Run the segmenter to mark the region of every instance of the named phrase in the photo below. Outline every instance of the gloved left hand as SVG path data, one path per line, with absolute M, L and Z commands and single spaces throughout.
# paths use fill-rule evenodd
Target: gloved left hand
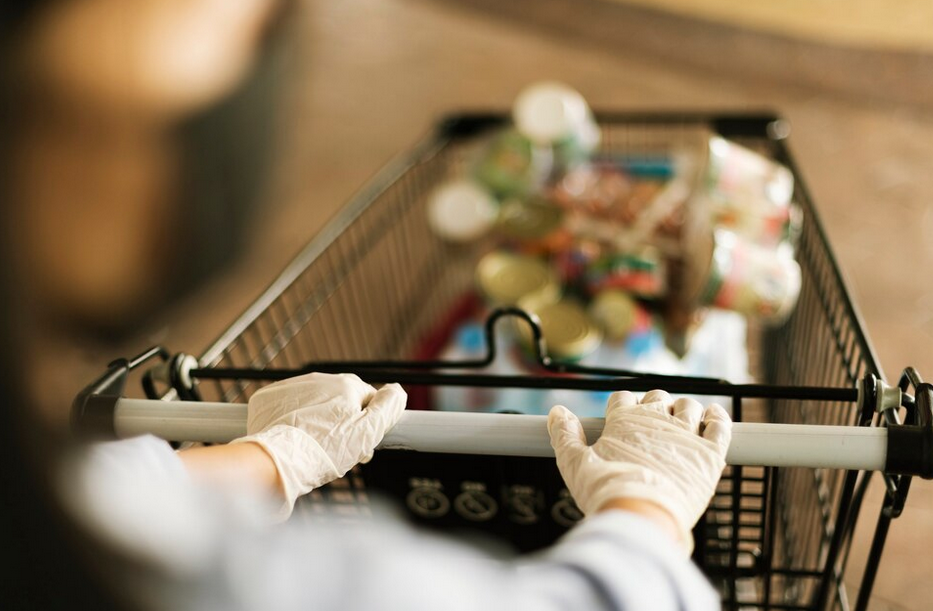
M 237 439 L 231 443 L 251 442 L 260 445 L 274 461 L 280 477 L 285 498 L 280 514 L 284 519 L 290 514 L 298 497 L 344 475 L 356 464 L 368 461 L 387 431 L 397 423 L 406 405 L 407 393 L 397 384 L 389 384 L 377 390 L 354 375 L 313 373 L 273 384 L 258 391 L 251 397 L 248 405 L 247 436 Z

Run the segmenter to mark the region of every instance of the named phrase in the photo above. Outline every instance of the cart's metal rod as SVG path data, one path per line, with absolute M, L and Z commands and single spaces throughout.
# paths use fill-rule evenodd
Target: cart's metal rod
M 887 430 L 883 428 L 817 425 L 740 423 L 734 424 L 733 439 L 727 455 L 728 464 L 786 467 L 835 468 L 859 470 L 884 470 L 887 453 Z M 387 434 L 379 448 L 386 449 L 404 449 L 426 452 L 553 457 L 546 428 L 546 416 L 410 411 L 404 413 L 400 422 Z M 167 439 L 212 442 L 226 442 L 246 434 L 246 404 L 120 399 L 116 404 L 114 428 L 119 438 L 148 433 Z M 603 426 L 603 419 L 584 417 L 583 422 L 588 439 L 592 442 L 598 438 Z
M 577 390 L 615 391 L 620 390 L 647 391 L 662 387 L 670 393 L 696 395 L 843 402 L 854 402 L 858 400 L 858 388 L 846 388 L 712 383 L 678 377 L 650 376 L 632 378 L 549 376 L 515 376 L 451 373 L 416 372 L 401 370 L 377 370 L 361 369 L 357 371 L 340 364 L 325 367 L 319 365 L 312 369 L 265 369 L 205 368 L 191 369 L 191 378 L 205 379 L 278 381 L 313 372 L 354 373 L 370 384 L 396 383 L 415 385 L 446 386 L 468 386 L 514 388 L 555 388 Z

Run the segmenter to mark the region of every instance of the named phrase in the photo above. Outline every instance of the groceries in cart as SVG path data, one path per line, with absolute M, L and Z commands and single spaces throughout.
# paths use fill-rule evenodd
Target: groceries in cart
M 613 144 L 600 151 L 600 131 L 586 102 L 578 92 L 558 83 L 539 83 L 524 90 L 515 102 L 511 123 L 487 137 L 429 197 L 429 225 L 443 241 L 476 249 L 475 286 L 482 305 L 448 334 L 444 357 L 484 351 L 477 328 L 492 307 L 516 306 L 538 317 L 550 359 L 611 368 L 714 377 L 740 382 L 748 378 L 745 340 L 747 320 L 766 325 L 781 324 L 792 312 L 801 287 L 800 271 L 793 254 L 799 217 L 793 200 L 794 182 L 790 169 L 743 145 L 705 131 L 674 144 L 660 139 Z M 447 391 L 438 394 L 438 409 L 510 410 L 542 414 L 553 398 L 535 390 L 502 400 L 489 391 Z M 499 348 L 501 373 L 534 371 L 527 326 L 516 322 Z M 598 414 L 605 396 L 593 397 L 594 413 Z M 577 398 L 581 413 L 589 413 L 588 402 Z

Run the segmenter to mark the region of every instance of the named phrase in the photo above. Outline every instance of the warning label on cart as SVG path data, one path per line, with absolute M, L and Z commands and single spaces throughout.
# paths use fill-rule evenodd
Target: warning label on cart
M 486 491 L 486 485 L 480 482 L 465 481 L 461 485 L 462 492 L 454 499 L 454 509 L 456 513 L 465 519 L 477 522 L 486 521 L 492 519 L 498 511 L 498 503 Z
M 410 478 L 409 483 L 411 489 L 406 498 L 406 505 L 415 515 L 425 518 L 441 518 L 450 512 L 450 501 L 442 491 L 443 487 L 439 480 L 428 478 Z

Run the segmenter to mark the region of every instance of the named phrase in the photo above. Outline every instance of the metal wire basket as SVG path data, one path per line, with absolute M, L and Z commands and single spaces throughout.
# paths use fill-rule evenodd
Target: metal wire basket
M 450 364 L 433 362 L 423 346 L 471 288 L 476 260 L 485 245 L 453 246 L 432 235 L 424 208 L 432 188 L 460 172 L 470 155 L 505 119 L 497 114 L 452 117 L 410 153 L 390 164 L 326 227 L 228 330 L 195 360 L 156 349 L 133 361 L 121 361 L 75 402 L 83 426 L 95 420 L 119 435 L 120 404 L 105 397 L 122 397 L 126 372 L 155 355 L 167 363 L 149 371 L 143 381 L 150 397 L 242 404 L 264 383 L 306 371 L 355 371 L 370 382 L 401 381 L 415 400 L 426 386 L 443 384 L 647 390 L 659 386 L 671 391 L 728 397 L 735 421 L 867 427 L 873 423 L 877 400 L 886 392 L 879 366 L 846 289 L 809 195 L 784 144 L 786 125 L 775 116 L 747 116 L 599 114 L 604 153 L 648 154 L 695 142 L 698 133 L 715 133 L 740 142 L 788 166 L 795 175 L 795 199 L 804 211 L 797 252 L 803 280 L 797 308 L 780 327 L 755 329 L 749 341 L 755 385 L 734 385 L 718 380 L 677 378 L 588 369 L 549 361 L 546 354 L 537 354 L 544 369 L 562 375 L 505 378 L 467 371 L 485 363 L 461 364 L 461 372 L 450 372 Z M 871 472 L 830 468 L 732 465 L 728 466 L 708 511 L 695 530 L 697 563 L 719 587 L 727 609 L 849 609 L 845 578 L 852 534 Z M 387 451 L 349 477 L 307 496 L 302 511 L 316 515 L 359 516 L 367 511 L 367 492 L 380 491 L 403 501 L 413 520 L 448 530 L 480 530 L 525 551 L 550 544 L 580 517 L 551 459 L 522 456 L 488 456 Z M 915 428 L 929 427 L 928 386 L 910 369 L 900 381 L 903 392 L 913 386 L 917 400 L 902 392 L 885 413 L 887 424 L 897 425 L 897 410 L 904 404 Z M 912 473 L 930 475 L 927 463 L 912 450 L 917 465 L 884 475 L 889 491 L 877 532 L 887 531 L 887 521 L 902 509 Z M 865 609 L 885 540 L 881 533 L 863 576 L 856 608 Z M 157 382 L 168 381 L 168 392 Z

